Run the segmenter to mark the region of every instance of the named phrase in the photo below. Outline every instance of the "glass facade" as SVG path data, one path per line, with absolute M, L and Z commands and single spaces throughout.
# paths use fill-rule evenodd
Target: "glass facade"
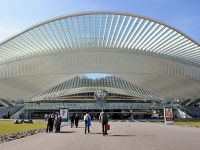
M 163 99 L 156 94 L 150 91 L 120 78 L 113 76 L 108 76 L 104 78 L 96 79 L 91 79 L 83 77 L 77 77 L 73 78 L 57 85 L 53 87 L 43 91 L 36 95 L 32 98 L 33 101 L 42 100 L 47 100 L 51 98 L 56 98 L 64 96 L 70 96 L 70 97 L 75 94 L 83 93 L 89 93 L 93 92 L 93 93 L 101 89 L 103 89 L 110 93 L 127 96 L 134 97 L 138 99 L 139 100 L 161 100 Z M 83 94 L 83 98 L 85 96 L 87 96 Z

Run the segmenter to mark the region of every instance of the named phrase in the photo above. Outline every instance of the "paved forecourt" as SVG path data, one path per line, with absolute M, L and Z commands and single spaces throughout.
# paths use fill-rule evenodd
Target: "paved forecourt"
M 101 125 L 97 122 L 93 122 L 90 134 L 84 134 L 83 122 L 81 122 L 79 128 L 71 128 L 68 126 L 62 127 L 62 133 L 42 133 L 13 141 L 1 144 L 0 145 L 0 150 L 63 150 L 124 150 L 136 149 L 143 150 L 187 150 L 191 149 L 195 150 L 199 149 L 200 145 L 199 138 L 200 140 L 200 129 L 198 128 L 187 127 L 173 126 L 169 126 L 158 123 L 138 122 L 130 122 L 126 121 L 124 122 L 119 121 L 115 122 L 110 122 L 111 126 L 111 130 L 108 135 L 104 137 L 100 134 L 101 132 Z

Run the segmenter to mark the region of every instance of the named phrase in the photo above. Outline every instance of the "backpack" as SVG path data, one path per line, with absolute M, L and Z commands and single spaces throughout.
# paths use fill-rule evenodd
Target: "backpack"
M 106 113 L 103 113 L 102 116 L 102 122 L 108 122 L 108 117 Z
M 90 126 L 91 126 L 92 120 L 90 116 L 89 115 L 87 125 Z

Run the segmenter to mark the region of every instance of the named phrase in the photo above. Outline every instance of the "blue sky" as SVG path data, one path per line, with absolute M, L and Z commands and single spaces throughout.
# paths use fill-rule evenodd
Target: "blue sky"
M 182 31 L 191 37 L 195 40 L 200 43 L 200 0 L 0 0 L 0 41 L 1 41 L 18 32 L 19 32 L 32 25 L 40 22 L 44 20 L 63 15 L 76 12 L 87 11 L 105 10 L 114 11 L 118 11 L 134 13 L 150 17 L 159 20 L 172 26 Z
M 84 11 L 119 11 L 133 13 L 142 15 L 150 17 L 159 20 L 172 26 L 180 30 L 185 33 L 191 37 L 199 43 L 200 43 L 200 0 L 0 0 L 0 41 L 4 40 L 9 37 L 35 24 L 48 19 L 67 14 L 79 12 Z M 89 74 L 88 77 L 95 78 L 105 76 L 105 74 Z
M 90 74 L 79 75 L 81 76 L 85 76 L 92 79 L 97 79 L 102 78 L 108 76 L 112 76 L 112 75 L 100 73 L 88 73 Z

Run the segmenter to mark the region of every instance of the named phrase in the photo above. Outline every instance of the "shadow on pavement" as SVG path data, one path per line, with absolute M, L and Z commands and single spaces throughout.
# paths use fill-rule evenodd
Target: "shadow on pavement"
M 109 136 L 122 137 L 128 137 L 137 136 L 135 135 L 127 135 L 123 134 L 125 135 L 121 134 L 110 134 L 106 135 Z
M 91 134 L 102 134 L 102 132 L 95 132 L 97 133 L 93 132 L 88 133 Z
M 75 133 L 75 131 L 61 131 L 58 133 Z
M 135 136 L 137 135 L 133 135 L 119 134 L 111 134 L 107 133 L 109 134 L 105 136 L 110 136 L 123 137 L 130 137 Z M 98 134 L 102 135 L 102 132 L 93 133 L 95 132 L 91 133 L 93 132 L 89 133 L 90 134 Z
M 86 128 L 84 127 L 76 127 L 79 128 Z

